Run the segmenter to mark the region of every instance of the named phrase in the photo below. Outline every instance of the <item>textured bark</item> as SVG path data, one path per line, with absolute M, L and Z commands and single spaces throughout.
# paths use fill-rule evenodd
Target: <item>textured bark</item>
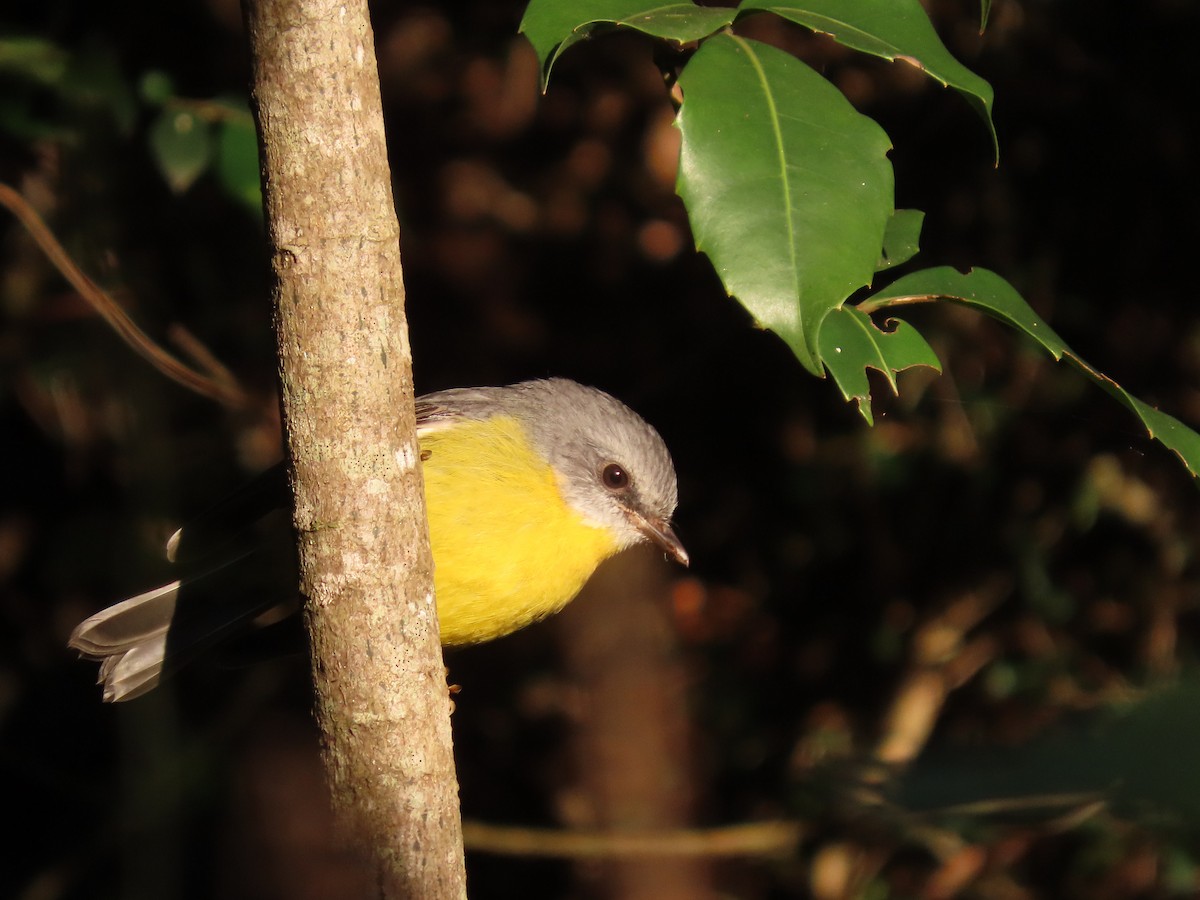
M 247 0 L 247 21 L 253 54 L 253 97 L 263 150 L 265 203 L 276 277 L 275 308 L 284 412 L 291 458 L 303 595 L 313 654 L 316 708 L 335 808 L 351 840 L 373 859 L 382 897 L 448 898 L 465 896 L 462 844 L 449 724 L 449 704 L 438 638 L 413 409 L 411 359 L 404 314 L 398 224 L 392 199 L 373 39 L 365 0 Z

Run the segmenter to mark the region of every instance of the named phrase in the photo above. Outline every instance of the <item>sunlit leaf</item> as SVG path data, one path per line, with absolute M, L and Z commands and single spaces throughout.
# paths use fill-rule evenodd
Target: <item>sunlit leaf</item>
M 1066 359 L 1134 412 L 1152 437 L 1176 453 L 1193 476 L 1200 476 L 1200 435 L 1171 416 L 1151 407 L 1132 395 L 1111 378 L 1097 370 L 1076 354 L 1032 309 L 1011 285 L 995 273 L 985 269 L 977 269 L 965 274 L 948 266 L 916 272 L 900 279 L 864 302 L 863 309 L 889 309 L 903 304 L 941 299 L 961 303 L 981 311 L 1023 332 L 1043 347 L 1057 360 Z
M 680 44 L 701 40 L 731 23 L 737 12 L 734 8 L 700 7 L 692 3 L 651 4 L 641 0 L 582 0 L 570 3 L 552 0 L 532 0 L 527 7 L 519 29 L 531 42 L 539 59 L 544 89 L 556 60 L 569 48 L 579 42 L 602 33 L 624 27 Z
M 914 257 L 919 251 L 919 239 L 925 216 L 923 211 L 915 209 L 897 209 L 889 219 L 884 236 L 881 256 L 876 265 L 876 271 L 882 271 L 900 265 Z
M 850 294 L 871 281 L 893 205 L 893 173 L 887 156 L 890 140 L 875 122 L 856 112 L 837 88 L 793 56 L 765 44 L 720 34 L 704 43 L 679 76 L 684 100 L 675 123 L 683 135 L 677 189 L 686 206 L 697 248 L 708 255 L 729 294 L 740 300 L 760 325 L 779 333 L 809 372 L 823 374 L 817 338 L 823 318 Z
M 956 60 L 942 43 L 919 0 L 801 0 L 797 2 L 779 4 L 746 2 L 740 8 L 743 12 L 751 10 L 769 11 L 813 30 L 829 34 L 838 42 L 857 50 L 891 60 L 902 60 L 919 68 L 936 81 L 959 92 L 983 118 L 990 132 L 997 158 L 999 146 L 991 114 L 993 91 L 988 82 L 976 75 Z
M 924 338 L 909 324 L 895 320 L 889 321 L 890 331 L 880 330 L 869 317 L 855 308 L 843 306 L 828 315 L 821 329 L 820 340 L 822 360 L 845 398 L 857 402 L 859 411 L 869 424 L 873 424 L 869 383 L 865 369 L 874 368 L 884 375 L 893 391 L 897 392 L 896 373 L 915 366 L 927 366 L 941 372 L 940 362 Z

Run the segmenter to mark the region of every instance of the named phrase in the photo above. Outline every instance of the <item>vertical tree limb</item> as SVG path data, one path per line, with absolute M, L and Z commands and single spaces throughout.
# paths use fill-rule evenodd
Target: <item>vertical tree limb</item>
M 274 298 L 284 413 L 292 462 L 303 596 L 313 653 L 317 713 L 334 804 L 351 838 L 373 853 L 383 897 L 464 897 L 463 855 L 449 723 L 449 702 L 440 652 L 413 409 L 413 392 L 396 217 L 385 145 L 374 44 L 365 0 L 246 0 L 246 14 L 253 55 L 253 98 L 263 152 L 265 202 L 276 280 Z
M 688 713 L 687 678 L 664 601 L 669 580 L 661 554 L 644 547 L 621 554 L 600 567 L 577 600 L 557 617 L 567 669 L 584 696 L 573 742 L 592 816 L 586 825 L 622 831 L 667 832 L 690 826 L 696 802 L 693 744 Z M 615 854 L 599 868 L 603 881 L 599 895 L 627 900 L 709 900 L 717 896 L 709 860 L 699 855 L 641 853 L 637 857 Z

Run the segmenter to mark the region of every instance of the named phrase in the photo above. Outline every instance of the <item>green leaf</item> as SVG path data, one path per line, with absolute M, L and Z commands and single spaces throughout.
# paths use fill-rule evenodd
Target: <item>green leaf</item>
M 98 46 L 71 56 L 66 74 L 58 88 L 58 93 L 72 106 L 81 110 L 102 111 L 111 116 L 121 134 L 132 135 L 143 110 L 114 50 Z
M 876 265 L 876 271 L 882 271 L 900 265 L 914 257 L 919 251 L 919 239 L 925 215 L 924 211 L 913 209 L 896 209 L 888 221 L 883 241 L 882 255 Z
M 900 808 L 922 813 L 921 824 L 942 826 L 954 820 L 960 828 L 966 818 L 979 822 L 985 817 L 998 817 L 1010 825 L 1034 815 L 1043 820 L 1103 799 L 1116 816 L 1143 824 L 1162 834 L 1172 834 L 1171 826 L 1185 827 L 1200 818 L 1200 770 L 1193 764 L 1200 749 L 1200 722 L 1194 713 L 1200 700 L 1200 683 L 1192 672 L 1175 683 L 1125 693 L 1122 702 L 1109 703 L 1059 723 L 1031 741 L 981 752 L 979 747 L 944 748 L 917 758 L 901 775 L 888 795 Z M 1178 896 L 1195 896 L 1192 882 Z
M 720 34 L 704 43 L 680 75 L 683 102 L 676 120 L 682 139 L 677 190 L 686 205 L 697 248 L 708 255 L 729 294 L 736 297 L 762 325 L 780 334 L 810 373 L 823 373 L 817 339 L 823 319 L 851 293 L 871 281 L 893 205 L 893 173 L 886 155 L 891 142 L 875 122 L 857 113 L 837 88 L 792 56 L 765 44 Z
M 722 7 L 701 7 L 686 3 L 679 3 L 646 9 L 641 13 L 614 20 L 613 24 L 631 28 L 653 37 L 668 40 L 680 45 L 700 41 L 731 25 L 736 15 L 735 9 Z
M 0 93 L 0 132 L 25 142 L 42 141 L 68 142 L 76 136 L 69 127 L 48 120 L 45 116 L 42 108 L 21 92 Z
M 530 0 L 518 30 L 531 41 L 539 60 L 544 91 L 555 61 L 571 46 L 598 34 L 624 27 L 680 44 L 698 41 L 731 24 L 737 12 L 734 8 L 700 7 L 692 3 L 649 4 L 644 0 L 581 0 L 565 3 L 560 0 Z
M 12 36 L 0 39 L 0 72 L 8 72 L 41 84 L 51 86 L 59 84 L 67 71 L 68 53 L 52 42 L 36 37 Z
M 980 33 L 982 34 L 986 29 L 990 13 L 991 5 L 992 5 L 991 0 L 981 0 L 980 5 Z
M 869 383 L 865 371 L 869 366 L 883 373 L 894 393 L 899 393 L 895 374 L 905 369 L 924 365 L 941 372 L 939 360 L 924 338 L 908 324 L 897 320 L 888 320 L 889 331 L 880 330 L 866 314 L 855 308 L 844 306 L 827 315 L 820 332 L 821 355 L 824 363 L 846 400 L 856 400 L 860 413 L 869 424 L 873 424 Z
M 167 108 L 152 125 L 149 135 L 150 146 L 160 170 L 171 189 L 176 192 L 184 192 L 204 172 L 213 156 L 213 139 L 210 126 L 193 112 L 189 110 Z
M 169 74 L 160 70 L 150 70 L 143 74 L 138 85 L 138 93 L 142 100 L 149 105 L 157 107 L 164 105 L 175 96 L 175 90 L 173 82 Z
M 965 274 L 951 267 L 937 267 L 916 272 L 899 279 L 858 305 L 865 311 L 893 308 L 899 305 L 940 300 L 959 302 L 986 313 L 1025 333 L 1040 344 L 1058 360 L 1070 352 L 1065 343 L 1036 313 L 1006 280 L 988 269 L 977 269 Z
M 216 172 L 219 182 L 226 193 L 256 214 L 262 215 L 259 152 L 257 137 L 253 122 L 247 111 L 244 116 L 231 116 L 223 121 L 218 129 Z
M 840 43 L 860 51 L 890 60 L 901 59 L 919 68 L 936 81 L 959 92 L 983 118 L 989 130 L 997 160 L 999 153 L 999 144 L 991 114 L 993 91 L 988 82 L 973 73 L 952 56 L 938 37 L 919 0 L 804 0 L 791 4 L 743 3 L 739 11 L 768 11 L 813 30 L 828 34 Z
M 977 269 L 965 274 L 948 266 L 921 271 L 905 276 L 859 305 L 865 310 L 884 309 L 910 303 L 943 300 L 958 302 L 983 312 L 1025 333 L 1045 349 L 1057 360 L 1066 359 L 1077 368 L 1134 412 L 1151 436 L 1176 453 L 1194 477 L 1200 476 L 1200 435 L 1169 415 L 1147 405 L 1078 356 L 1028 305 L 1015 289 L 1001 277 L 987 269 Z

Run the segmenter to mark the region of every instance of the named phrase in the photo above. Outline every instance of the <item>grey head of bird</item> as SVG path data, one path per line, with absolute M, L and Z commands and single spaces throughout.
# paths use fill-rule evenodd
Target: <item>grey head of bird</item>
M 686 566 L 688 554 L 670 524 L 677 505 L 677 479 L 672 459 L 658 432 L 624 404 L 602 391 L 564 379 L 549 379 L 512 385 L 512 407 L 535 446 L 554 468 L 563 497 L 589 524 L 608 529 L 621 549 L 647 540 L 661 547 L 668 556 Z

